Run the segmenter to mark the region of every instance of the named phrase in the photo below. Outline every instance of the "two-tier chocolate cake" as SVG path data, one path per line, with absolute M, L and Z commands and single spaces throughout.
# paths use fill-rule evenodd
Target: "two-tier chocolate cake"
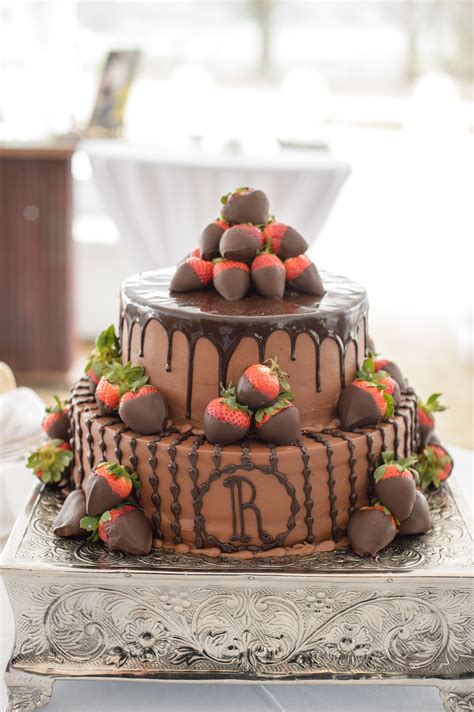
M 79 523 L 113 546 L 142 554 L 151 546 L 211 556 L 278 556 L 331 550 L 347 541 L 348 522 L 354 513 L 351 542 L 359 553 L 374 553 L 393 538 L 402 524 L 401 511 L 411 533 L 428 528 L 422 498 L 415 504 L 416 486 L 420 481 L 409 456 L 423 448 L 420 458 L 433 481 L 446 478 L 452 466 L 428 425 L 421 444 L 419 413 L 430 419 L 438 401 L 420 411 L 417 398 L 394 363 L 369 358 L 368 301 L 365 289 L 345 277 L 318 271 L 304 254 L 307 244 L 296 231 L 268 216 L 268 202 L 262 192 L 241 188 L 225 198 L 221 217 L 204 230 L 200 246 L 175 269 L 145 272 L 128 278 L 122 286 L 119 339 L 111 329 L 100 336 L 83 378 L 73 387 L 68 411 L 73 488 L 84 492 L 65 504 L 58 534 L 64 534 L 64 519 L 72 521 L 68 532 L 77 535 Z M 254 372 L 261 378 L 266 395 L 259 403 Z M 133 532 L 140 540 L 126 546 Z M 65 448 L 58 439 L 50 448 Z

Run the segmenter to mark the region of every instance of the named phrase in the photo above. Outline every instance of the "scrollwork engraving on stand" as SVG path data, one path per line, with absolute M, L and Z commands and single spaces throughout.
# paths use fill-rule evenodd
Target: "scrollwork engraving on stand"
M 471 712 L 474 708 L 474 689 L 471 685 L 471 689 L 462 689 L 442 686 L 440 689 L 440 697 L 446 712 Z
M 7 688 L 8 702 L 6 708 L 6 712 L 32 712 L 36 709 L 46 706 L 51 701 L 52 690 L 54 680 L 47 678 L 41 678 L 37 676 L 30 676 L 20 673 L 7 672 L 5 675 L 5 684 Z

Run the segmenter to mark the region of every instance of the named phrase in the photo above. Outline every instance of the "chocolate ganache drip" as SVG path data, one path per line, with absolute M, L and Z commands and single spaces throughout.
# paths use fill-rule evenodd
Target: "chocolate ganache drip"
M 266 299 L 254 292 L 238 302 L 224 300 L 215 290 L 204 290 L 182 294 L 168 292 L 173 269 L 136 274 L 126 280 L 122 286 L 121 299 L 122 304 L 120 330 L 122 341 L 126 324 L 127 344 L 126 360 L 132 357 L 132 331 L 136 323 L 139 329 L 139 357 L 143 357 L 146 331 L 151 321 L 158 321 L 166 332 L 167 341 L 165 370 L 170 373 L 172 366 L 174 333 L 180 332 L 185 336 L 188 346 L 185 418 L 190 418 L 193 383 L 194 353 L 198 340 L 204 338 L 212 343 L 218 353 L 218 382 L 226 383 L 230 359 L 244 337 L 251 337 L 258 346 L 259 360 L 264 361 L 267 341 L 275 331 L 284 331 L 290 337 L 291 360 L 297 360 L 297 338 L 304 333 L 314 343 L 315 355 L 314 387 L 317 393 L 322 389 L 320 349 L 324 339 L 332 339 L 337 346 L 340 387 L 345 387 L 345 357 L 348 347 L 353 343 L 357 365 L 366 354 L 359 354 L 359 330 L 364 329 L 363 349 L 367 352 L 368 343 L 367 326 L 367 296 L 364 288 L 343 277 L 322 272 L 326 292 L 323 298 L 287 291 L 282 300 Z

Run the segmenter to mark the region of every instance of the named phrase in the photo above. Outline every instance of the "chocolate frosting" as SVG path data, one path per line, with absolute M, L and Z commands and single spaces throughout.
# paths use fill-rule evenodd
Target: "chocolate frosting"
M 317 296 L 323 296 L 325 293 L 325 288 L 315 264 L 311 264 L 296 278 L 289 281 L 289 285 L 300 292 Z
M 206 437 L 209 442 L 221 445 L 226 445 L 234 443 L 242 439 L 247 434 L 247 430 L 241 429 L 231 424 L 219 420 L 210 415 L 206 412 L 204 415 L 204 429 Z
M 210 260 L 219 257 L 219 242 L 225 230 L 223 227 L 215 222 L 214 222 L 207 225 L 202 232 L 200 242 L 200 246 L 202 258 L 206 260 Z
M 141 510 L 138 509 L 128 512 L 119 517 L 111 526 L 107 543 L 110 550 L 117 550 L 136 555 L 146 555 L 151 551 L 152 545 L 152 529 L 149 521 Z
M 416 495 L 416 486 L 414 478 L 410 477 L 401 476 L 384 479 L 376 483 L 375 488 L 375 492 L 378 499 L 401 521 L 407 519 L 411 514 L 415 505 Z
M 237 195 L 227 202 L 223 207 L 221 213 L 223 219 L 230 223 L 251 223 L 255 225 L 263 225 L 267 223 L 269 215 L 269 202 L 268 198 L 264 192 L 260 190 L 253 190 L 252 192 L 241 195 Z
M 214 279 L 214 287 L 224 299 L 231 301 L 236 301 L 242 299 L 247 294 L 250 284 L 250 273 L 237 267 L 228 269 L 218 272 Z
M 225 258 L 238 260 L 249 263 L 253 260 L 260 247 L 260 243 L 258 238 L 254 233 L 240 227 L 232 227 L 225 231 L 222 236 L 219 245 L 220 254 Z
M 86 501 L 84 493 L 81 489 L 76 489 L 71 492 L 65 500 L 60 511 L 53 522 L 52 528 L 55 535 L 61 537 L 68 537 L 87 536 L 87 531 L 80 527 L 80 520 L 86 516 Z
M 361 556 L 365 556 L 369 555 L 373 557 L 393 540 L 397 532 L 396 528 L 390 518 L 381 511 L 374 509 L 360 509 L 354 511 L 350 517 L 347 530 L 349 541 L 355 553 Z
M 161 393 L 157 392 L 153 392 L 130 400 L 122 400 L 119 409 L 119 416 L 128 427 L 132 430 L 143 435 L 158 434 L 164 431 L 168 416 L 168 407 L 165 399 Z
M 66 441 L 68 440 L 69 424 L 68 414 L 64 413 L 48 428 L 47 434 L 50 439 L 60 439 Z
M 257 430 L 258 437 L 265 442 L 280 445 L 289 445 L 300 439 L 301 435 L 301 427 L 299 411 L 295 405 L 286 409 L 275 415 Z
M 219 356 L 218 371 L 218 382 L 226 382 L 228 363 L 243 338 L 250 337 L 258 343 L 259 361 L 265 360 L 265 347 L 270 336 L 277 331 L 285 331 L 290 338 L 291 358 L 297 360 L 296 341 L 300 334 L 305 334 L 313 341 L 316 354 L 315 390 L 321 392 L 321 377 L 319 352 L 322 340 L 332 338 L 338 346 L 340 379 L 342 388 L 345 382 L 344 362 L 347 349 L 352 344 L 356 350 L 356 358 L 359 362 L 364 355 L 358 353 L 358 330 L 362 318 L 366 317 L 368 305 L 365 289 L 345 278 L 328 273 L 322 273 L 326 291 L 323 298 L 287 291 L 283 300 L 270 300 L 256 294 L 251 290 L 245 299 L 237 302 L 227 301 L 213 289 L 182 294 L 169 292 L 169 286 L 173 268 L 131 276 L 124 282 L 121 293 L 122 307 L 121 330 L 126 321 L 128 334 L 133 324 L 138 323 L 140 331 L 140 347 L 139 356 L 143 356 L 143 347 L 147 326 L 153 320 L 159 321 L 167 333 L 168 345 L 166 370 L 171 371 L 173 335 L 177 332 L 184 334 L 189 346 L 188 375 L 186 389 L 186 417 L 190 418 L 193 376 L 193 355 L 198 340 L 203 337 L 212 342 Z M 128 338 L 128 351 L 122 356 L 126 360 L 130 360 L 132 342 Z
M 427 532 L 431 529 L 431 520 L 428 503 L 425 497 L 421 491 L 417 490 L 416 495 L 415 504 L 411 514 L 405 521 L 401 523 L 398 534 L 403 535 L 423 534 Z
M 110 488 L 106 480 L 102 477 L 98 476 L 92 471 L 87 480 L 85 487 L 86 507 L 88 516 L 96 516 L 101 514 L 108 510 L 112 509 L 122 503 L 122 498 Z
M 369 393 L 353 385 L 348 385 L 342 392 L 338 404 L 338 415 L 343 429 L 351 429 L 355 427 L 360 427 L 377 423 L 381 418 L 380 412 L 374 399 Z
M 257 270 L 252 270 L 252 281 L 255 288 L 261 295 L 269 299 L 275 298 L 282 299 L 285 291 L 286 278 L 285 269 L 278 269 L 274 267 L 264 267 Z

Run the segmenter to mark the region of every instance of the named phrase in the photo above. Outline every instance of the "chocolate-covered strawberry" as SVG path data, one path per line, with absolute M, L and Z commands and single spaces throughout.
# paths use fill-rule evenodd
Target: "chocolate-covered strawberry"
M 220 240 L 223 234 L 230 226 L 227 222 L 221 219 L 217 219 L 206 226 L 201 234 L 200 243 L 200 256 L 206 260 L 212 260 L 220 256 L 219 247 Z
M 53 523 L 52 528 L 55 535 L 61 537 L 72 537 L 85 536 L 86 532 L 80 525 L 81 519 L 87 515 L 85 494 L 82 489 L 75 489 L 67 497 Z
M 293 228 L 280 222 L 272 221 L 267 224 L 263 231 L 263 235 L 265 243 L 271 250 L 283 260 L 303 254 L 308 248 L 308 244 L 304 238 Z
M 447 408 L 441 404 L 439 400 L 442 394 L 440 393 L 432 393 L 424 404 L 420 399 L 418 405 L 418 435 L 419 439 L 418 446 L 422 450 L 428 442 L 430 435 L 433 433 L 435 425 L 435 413 L 444 411 Z
M 114 361 L 118 360 L 121 352 L 120 348 L 120 344 L 116 334 L 114 326 L 110 325 L 107 329 L 101 332 L 96 339 L 95 346 L 84 369 L 90 383 L 92 391 L 94 392 L 104 372 L 105 368 L 111 365 Z
M 384 387 L 385 391 L 391 396 L 397 405 L 401 403 L 401 395 L 400 388 L 396 380 L 391 377 L 385 370 L 376 370 L 376 363 L 375 359 L 371 354 L 363 361 L 361 369 L 356 373 L 356 378 L 360 380 L 369 381 Z
M 419 475 L 420 485 L 423 490 L 431 488 L 439 488 L 442 482 L 448 479 L 452 472 L 454 463 L 452 457 L 442 445 L 438 444 L 432 444 L 424 447 L 419 453 L 416 468 Z
M 90 472 L 85 486 L 86 504 L 87 514 L 93 516 L 97 515 L 118 505 L 126 500 L 131 494 L 134 488 L 140 490 L 141 484 L 137 474 L 131 468 L 122 466 L 116 463 L 106 462 L 101 462 Z
M 241 187 L 222 197 L 221 202 L 223 206 L 221 212 L 222 219 L 231 224 L 246 223 L 250 223 L 256 225 L 266 225 L 269 215 L 269 200 L 264 192 L 247 187 Z
M 406 380 L 401 371 L 398 365 L 394 362 L 387 359 L 377 359 L 374 361 L 375 371 L 378 372 L 383 371 L 387 373 L 390 377 L 396 381 L 401 391 L 405 391 L 407 388 L 407 384 Z
M 250 428 L 251 422 L 251 413 L 247 407 L 238 403 L 235 396 L 235 388 L 229 386 L 226 390 L 222 385 L 221 390 L 221 396 L 210 401 L 205 410 L 204 417 L 204 429 L 205 435 L 208 441 L 215 444 L 226 445 L 239 441 L 246 436 Z
M 241 261 L 250 264 L 263 245 L 263 237 L 261 231 L 255 225 L 245 224 L 237 224 L 225 231 L 222 236 L 219 245 L 219 252 L 223 258 Z
M 68 444 L 60 439 L 54 439 L 48 441 L 30 455 L 27 461 L 27 467 L 33 469 L 34 474 L 45 484 L 58 484 L 69 475 L 73 455 Z
M 428 503 L 423 493 L 418 490 L 416 490 L 415 503 L 412 511 L 409 517 L 400 524 L 398 532 L 401 535 L 407 535 L 424 534 L 430 530 L 432 525 Z
M 263 296 L 267 298 L 276 298 L 281 299 L 284 295 L 286 279 L 286 273 L 284 265 L 278 256 L 269 252 L 263 252 L 255 257 L 251 266 L 251 275 L 254 288 Z
M 234 301 L 241 299 L 247 294 L 250 286 L 250 269 L 248 265 L 240 261 L 229 259 L 220 259 L 215 262 L 213 269 L 213 281 L 215 289 L 227 300 Z
M 349 519 L 347 531 L 349 542 L 355 553 L 360 556 L 370 556 L 375 557 L 377 553 L 389 545 L 397 533 L 397 529 L 396 522 L 391 512 L 385 507 L 376 503 L 375 505 L 362 507 L 354 511 L 351 515 Z
M 356 379 L 342 391 L 338 403 L 338 415 L 342 428 L 348 430 L 357 427 L 375 424 L 381 420 L 391 417 L 394 411 L 394 399 L 386 390 L 383 385 L 369 381 Z
M 123 422 L 132 430 L 143 435 L 162 433 L 165 430 L 168 416 L 168 407 L 167 402 L 162 393 L 154 386 L 147 384 L 135 390 L 127 391 L 120 400 L 119 411 L 119 415 Z
M 280 368 L 276 359 L 268 359 L 264 364 L 254 364 L 246 368 L 239 379 L 237 386 L 237 399 L 240 404 L 245 405 L 253 409 L 259 409 L 267 407 L 276 401 L 281 393 L 288 392 L 290 388 L 287 375 Z
M 265 442 L 272 443 L 276 445 L 289 445 L 300 439 L 301 435 L 301 425 L 299 411 L 297 407 L 289 400 L 282 398 L 274 404 L 266 408 L 258 410 L 255 414 L 255 430 L 258 437 Z
M 178 265 L 170 283 L 170 290 L 180 292 L 189 292 L 203 289 L 209 286 L 212 281 L 212 263 L 199 257 L 188 257 Z
M 46 408 L 46 414 L 42 423 L 42 429 L 50 439 L 56 439 L 67 440 L 69 431 L 69 412 L 65 401 L 62 401 L 59 397 L 54 395 L 55 405 Z
M 326 293 L 316 266 L 305 254 L 286 259 L 284 263 L 286 272 L 286 279 L 289 287 L 299 292 L 318 296 L 322 296 Z
M 416 474 L 412 467 L 417 461 L 416 455 L 398 460 L 393 460 L 393 453 L 387 451 L 382 454 L 382 463 L 376 469 L 374 474 L 376 495 L 380 502 L 390 510 L 401 522 L 409 517 L 415 504 L 416 494 Z
M 138 390 L 148 382 L 148 377 L 144 375 L 144 370 L 142 366 L 133 366 L 131 362 L 127 362 L 123 366 L 121 362 L 116 362 L 105 369 L 104 375 L 97 386 L 95 395 L 97 404 L 101 413 L 105 415 L 115 414 L 118 410 L 121 397 L 128 391 L 133 390 Z
M 152 530 L 151 525 L 141 509 L 134 505 L 126 503 L 105 512 L 99 517 L 86 516 L 81 521 L 81 527 L 90 533 L 90 541 L 102 540 L 111 550 L 117 550 L 135 555 L 147 555 L 152 549 Z

